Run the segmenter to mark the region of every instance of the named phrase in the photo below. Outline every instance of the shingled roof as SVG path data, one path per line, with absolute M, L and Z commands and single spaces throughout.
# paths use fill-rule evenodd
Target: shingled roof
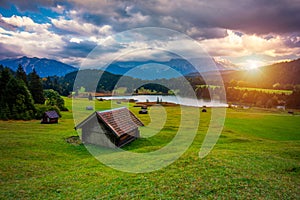
M 138 119 L 136 117 L 132 112 L 127 109 L 128 108 L 122 107 L 124 108 L 120 108 L 106 111 L 98 112 L 97 113 L 97 114 L 100 118 L 116 135 L 120 137 L 122 135 L 131 131 L 135 129 L 139 126 L 143 126 L 143 123 Z
M 59 118 L 59 116 L 56 111 L 47 111 L 46 110 L 45 115 L 51 119 Z
M 132 131 L 140 126 L 144 126 L 144 124 L 129 110 L 125 107 L 121 107 L 123 108 L 118 108 L 110 110 L 104 111 L 97 111 L 90 116 L 85 120 L 76 126 L 76 129 L 80 128 L 96 114 L 97 118 L 101 121 L 115 134 L 119 137 Z

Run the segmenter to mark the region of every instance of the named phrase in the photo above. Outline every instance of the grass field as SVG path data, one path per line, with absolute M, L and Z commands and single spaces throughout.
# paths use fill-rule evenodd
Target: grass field
M 259 91 L 265 93 L 274 94 L 272 93 L 277 94 L 284 94 L 288 95 L 292 94 L 293 91 L 291 90 L 286 90 L 270 89 L 257 88 L 245 87 L 234 87 L 234 89 L 245 91 L 245 90 L 250 91 Z
M 197 135 L 191 147 L 174 163 L 160 170 L 149 173 L 136 174 L 117 171 L 102 164 L 91 155 L 83 145 L 73 145 L 65 142 L 65 138 L 78 134 L 74 129 L 74 123 L 71 112 L 64 112 L 58 124 L 51 125 L 41 124 L 37 121 L 0 121 L 0 173 L 0 199 L 142 199 L 282 199 L 300 199 L 300 116 L 251 110 L 240 111 L 228 109 L 225 125 L 221 136 L 211 153 L 203 159 L 197 157 L 210 120 L 210 108 L 207 113 L 201 113 L 201 119 Z M 161 133 L 147 140 L 141 139 L 135 141 L 125 148 L 129 150 L 133 150 L 138 147 L 140 151 L 149 151 L 151 146 L 162 147 L 171 140 L 178 125 L 178 114 L 180 107 L 166 107 L 168 119 Z M 110 107 L 110 101 L 96 102 L 96 109 L 106 109 Z M 148 115 L 142 115 L 141 120 L 147 124 L 150 123 Z M 129 107 L 136 114 L 140 108 Z M 71 108 L 71 101 L 66 99 L 67 107 Z

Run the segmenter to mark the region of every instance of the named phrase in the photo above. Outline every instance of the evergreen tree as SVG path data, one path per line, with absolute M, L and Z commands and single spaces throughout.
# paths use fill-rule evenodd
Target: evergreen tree
M 51 79 L 51 78 L 49 75 L 48 77 L 43 79 L 43 88 L 46 89 L 52 89 L 53 86 L 51 85 L 53 85 Z
M 13 77 L 11 77 L 6 86 L 5 91 L 4 105 L 8 107 L 9 109 L 9 116 L 5 115 L 9 118 L 14 119 L 26 119 L 24 120 L 32 119 L 34 114 L 35 109 L 34 106 L 32 97 L 28 89 L 23 81 L 18 80 Z
M 0 119 L 6 120 L 10 118 L 10 112 L 9 108 L 7 104 L 7 98 L 6 100 L 7 95 L 5 94 L 6 90 L 6 86 L 9 81 L 10 80 L 12 76 L 8 68 L 3 68 L 2 64 L 1 66 L 0 77 Z
M 10 117 L 10 111 L 7 104 L 4 102 L 0 102 L 0 119 L 4 120 L 8 120 Z
M 20 80 L 23 80 L 27 87 L 28 85 L 27 76 L 21 64 L 20 65 L 19 63 L 18 68 L 16 72 L 16 78 Z
M 33 118 L 35 110 L 32 97 L 27 87 L 22 79 L 17 78 L 13 77 L 10 70 L 8 68 L 4 68 L 0 74 L 0 119 L 6 120 L 9 119 L 19 119 L 28 120 Z
M 7 84 L 12 77 L 12 76 L 9 69 L 8 68 L 4 68 L 1 72 L 0 81 L 0 98 L 4 97 L 5 95 L 5 89 Z
M 43 92 L 43 86 L 39 76 L 36 72 L 34 68 L 33 71 L 28 75 L 29 79 L 28 88 L 30 91 L 32 95 L 34 102 L 34 103 L 39 104 L 44 104 L 45 100 Z

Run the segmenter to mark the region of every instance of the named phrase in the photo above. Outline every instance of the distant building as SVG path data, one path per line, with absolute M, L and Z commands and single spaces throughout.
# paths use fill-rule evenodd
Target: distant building
M 93 110 L 93 106 L 86 106 L 86 110 Z
M 49 124 L 58 123 L 58 120 L 59 116 L 56 111 L 48 111 L 44 113 L 41 121 L 42 124 Z
M 131 142 L 140 137 L 140 134 L 138 128 L 140 126 L 145 126 L 131 111 L 129 111 L 126 107 L 119 108 L 100 112 L 98 111 L 93 113 L 83 121 L 74 128 L 77 129 L 81 129 L 82 138 L 82 142 L 86 144 L 93 144 L 113 148 L 117 147 L 121 147 Z
M 280 105 L 275 107 L 280 110 L 285 110 L 285 106 L 284 105 Z
M 141 107 L 141 111 L 140 109 L 139 114 L 147 114 L 148 113 L 147 109 L 147 105 L 142 105 Z

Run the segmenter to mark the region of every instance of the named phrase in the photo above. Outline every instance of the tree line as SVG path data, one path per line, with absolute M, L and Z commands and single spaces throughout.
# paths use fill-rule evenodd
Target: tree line
M 60 110 L 67 110 L 64 106 L 64 102 L 60 95 L 56 91 L 52 90 L 44 90 L 41 79 L 34 69 L 32 72 L 27 75 L 21 65 L 19 65 L 16 72 L 15 72 L 4 66 L 0 65 L 0 119 L 4 120 L 13 119 L 17 119 L 28 120 L 36 118 L 36 119 L 40 119 L 44 111 L 49 110 L 55 110 L 59 113 Z
M 226 92 L 227 102 L 229 102 L 235 104 L 240 104 L 250 106 L 269 108 L 273 108 L 279 106 L 285 106 L 288 108 L 300 108 L 300 91 L 296 88 L 293 90 L 292 94 L 280 93 L 270 93 L 257 90 L 242 90 L 231 87 L 227 87 Z
M 83 86 L 87 92 L 93 91 L 107 93 L 111 92 L 117 87 L 126 87 L 126 93 L 131 94 L 136 93 L 143 88 L 152 91 L 165 94 L 174 94 L 174 91 L 181 96 L 188 97 L 190 91 L 184 90 L 180 91 L 175 89 L 186 88 L 183 84 L 189 84 L 198 98 L 208 100 L 212 98 L 219 99 L 224 102 L 226 101 L 233 104 L 240 104 L 244 105 L 270 108 L 280 105 L 292 108 L 300 108 L 300 87 L 294 86 L 292 95 L 273 93 L 269 93 L 261 91 L 252 91 L 236 89 L 234 86 L 244 83 L 241 81 L 231 81 L 225 84 L 225 92 L 219 88 L 222 86 L 207 86 L 201 76 L 193 77 L 181 77 L 169 79 L 164 79 L 156 80 L 154 84 L 147 80 L 142 80 L 125 76 L 116 75 L 98 70 L 80 70 L 81 76 L 77 76 L 79 72 L 73 72 L 68 74 L 63 77 L 54 76 L 42 78 L 39 77 L 34 69 L 28 76 L 24 71 L 22 66 L 19 66 L 16 73 L 7 68 L 0 66 L 0 78 L 1 110 L 0 119 L 25 119 L 38 118 L 43 110 L 49 109 L 44 106 L 53 106 L 58 110 L 65 110 L 63 99 L 59 96 L 68 96 L 74 91 L 79 91 Z M 281 86 L 275 83 L 273 89 L 277 89 Z M 76 77 L 78 84 L 73 88 Z M 222 99 L 225 95 L 227 99 Z M 97 80 L 96 84 L 93 80 Z
M 53 89 L 57 91 L 62 95 L 69 95 L 73 90 L 78 92 L 82 86 L 87 91 L 94 91 L 102 93 L 111 93 L 115 88 L 122 87 L 126 87 L 126 93 L 131 94 L 138 93 L 144 89 L 165 94 L 173 94 L 175 90 L 178 95 L 187 97 L 190 96 L 189 91 L 184 90 L 180 91 L 176 91 L 176 89 L 187 88 L 184 84 L 190 84 L 197 97 L 200 99 L 210 100 L 212 96 L 215 99 L 219 99 L 224 102 L 225 101 L 235 104 L 241 104 L 250 106 L 265 107 L 271 108 L 282 105 L 292 108 L 300 108 L 300 102 L 299 98 L 300 87 L 297 85 L 281 85 L 278 83 L 274 83 L 271 89 L 292 89 L 293 91 L 292 95 L 273 93 L 269 93 L 264 91 L 248 90 L 242 90 L 234 88 L 237 86 L 248 86 L 244 81 L 240 81 L 232 80 L 224 83 L 224 90 L 219 89 L 222 86 L 207 86 L 205 82 L 201 76 L 189 77 L 180 77 L 176 78 L 155 80 L 155 84 L 151 83 L 152 81 L 138 79 L 124 76 L 116 75 L 98 70 L 87 69 L 79 72 L 73 72 L 68 74 L 64 77 L 48 77 L 43 79 L 43 87 L 49 89 Z M 73 88 L 76 77 L 78 84 Z M 82 73 L 78 77 L 77 73 Z M 98 83 L 93 81 L 98 80 Z M 221 99 L 225 97 L 227 99 Z

